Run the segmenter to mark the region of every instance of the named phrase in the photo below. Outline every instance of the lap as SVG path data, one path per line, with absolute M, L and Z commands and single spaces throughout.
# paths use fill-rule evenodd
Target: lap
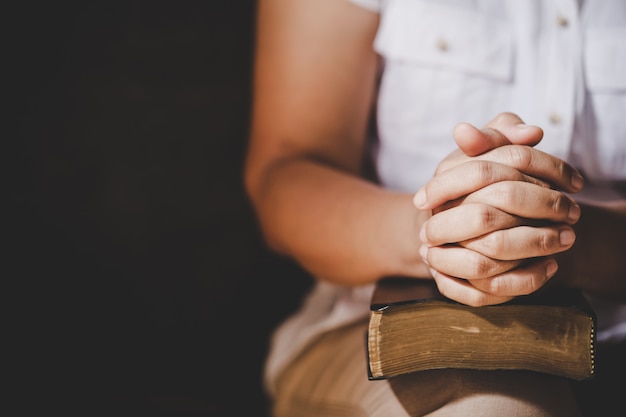
M 384 405 L 394 396 L 387 381 L 369 381 L 367 377 L 365 357 L 365 332 L 367 324 L 361 322 L 325 333 L 298 357 L 279 377 L 277 383 L 277 393 L 274 403 L 274 417 L 296 416 L 301 417 L 323 416 L 328 417 L 376 416 L 375 409 L 385 407 L 388 411 L 379 415 L 409 417 L 399 403 Z
M 326 333 L 308 347 L 279 377 L 273 407 L 273 416 L 278 417 L 294 416 L 305 417 L 323 415 L 329 417 L 413 417 L 422 416 L 437 417 L 457 415 L 470 416 L 575 416 L 579 415 L 574 397 L 568 382 L 560 378 L 528 372 L 455 370 L 450 369 L 421 372 L 385 380 L 370 381 L 367 377 L 366 352 L 366 334 L 367 322 L 363 321 Z

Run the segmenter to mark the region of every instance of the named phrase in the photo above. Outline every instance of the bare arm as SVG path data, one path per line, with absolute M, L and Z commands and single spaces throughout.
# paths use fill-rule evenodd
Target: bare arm
M 378 16 L 344 1 L 328 0 L 260 0 L 259 5 L 252 128 L 245 170 L 246 187 L 266 238 L 272 248 L 295 259 L 317 277 L 344 284 L 364 284 L 385 275 L 428 276 L 428 271 L 418 254 L 419 242 L 418 231 L 427 214 L 416 210 L 411 201 L 412 195 L 390 192 L 361 178 L 366 129 L 373 103 L 378 59 L 371 46 L 378 23 Z

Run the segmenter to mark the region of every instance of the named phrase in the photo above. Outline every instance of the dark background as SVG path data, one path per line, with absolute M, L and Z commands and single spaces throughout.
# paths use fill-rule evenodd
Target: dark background
M 296 265 L 269 252 L 262 241 L 242 186 L 242 170 L 249 123 L 255 3 L 251 0 L 213 1 L 169 1 L 130 0 L 110 1 L 22 3 L 5 16 L 11 21 L 7 65 L 11 70 L 11 124 L 18 128 L 5 139 L 6 190 L 11 208 L 4 236 L 9 245 L 4 295 L 13 300 L 8 318 L 16 332 L 14 385 L 23 396 L 14 396 L 26 416 L 35 408 L 68 415 L 266 416 L 266 401 L 260 381 L 270 330 L 297 305 L 310 280 Z
M 11 386 L 3 391 L 4 405 L 14 405 L 11 415 L 144 416 L 267 416 L 267 402 L 260 382 L 271 329 L 297 306 L 312 280 L 295 264 L 268 251 L 261 238 L 242 185 L 243 160 L 249 126 L 255 2 L 251 0 L 202 1 L 96 0 L 55 2 L 17 2 L 3 9 L 4 48 L 2 54 L 4 76 L 3 199 L 2 306 L 5 312 L 3 377 Z M 623 365 L 604 365 L 599 354 L 600 378 L 624 379 L 623 352 L 615 352 Z M 623 384 L 615 383 L 615 392 L 603 393 L 619 400 Z M 599 402 L 611 410 L 621 409 L 606 398 Z M 599 403 L 588 404 L 596 416 Z

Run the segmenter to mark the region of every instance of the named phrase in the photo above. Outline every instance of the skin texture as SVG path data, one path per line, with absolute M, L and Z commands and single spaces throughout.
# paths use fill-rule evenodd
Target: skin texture
M 626 243 L 626 202 L 605 206 L 583 206 L 573 199 L 584 185 L 583 177 L 567 163 L 532 147 L 541 141 L 543 133 L 540 127 L 525 125 L 517 115 L 503 111 L 485 126 L 477 127 L 461 122 L 449 133 L 459 148 L 441 162 L 432 179 L 414 194 L 386 190 L 365 177 L 366 131 L 374 102 L 379 61 L 371 46 L 378 26 L 378 16 L 344 1 L 326 0 L 260 0 L 259 7 L 252 124 L 245 169 L 245 186 L 268 244 L 276 251 L 296 260 L 318 279 L 345 285 L 362 285 L 392 274 L 434 280 L 444 295 L 470 305 L 496 304 L 537 290 L 547 283 L 577 287 L 626 300 L 626 260 L 622 253 Z

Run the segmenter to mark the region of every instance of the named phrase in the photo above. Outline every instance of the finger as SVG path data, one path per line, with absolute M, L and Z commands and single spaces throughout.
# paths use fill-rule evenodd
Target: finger
M 578 192 L 584 187 L 584 180 L 582 176 L 573 166 L 558 158 L 529 146 L 521 145 L 505 145 L 485 152 L 473 158 L 468 157 L 458 150 L 452 154 L 438 165 L 435 176 L 439 175 L 472 160 L 490 161 L 512 167 L 529 176 L 541 179 L 555 188 L 570 192 Z
M 415 195 L 413 201 L 416 208 L 427 210 L 432 209 L 444 203 L 464 196 L 493 183 L 501 181 L 523 181 L 549 188 L 549 183 L 524 174 L 518 170 L 507 165 L 483 160 L 472 160 L 444 171 L 433 177 L 425 186 L 421 187 Z
M 523 219 L 505 212 L 489 205 L 468 203 L 439 212 L 423 223 L 420 232 L 420 239 L 423 244 L 430 246 L 435 246 L 454 243 L 476 238 L 497 230 L 506 229 L 522 225 Z
M 476 307 L 490 305 L 500 304 L 509 301 L 515 297 L 509 296 L 498 296 L 480 290 L 472 285 L 466 280 L 452 277 L 432 269 L 431 273 L 441 294 L 450 299 L 460 303 Z
M 581 190 L 584 184 L 583 177 L 574 167 L 562 160 L 532 147 L 520 145 L 510 145 L 497 148 L 480 155 L 475 158 L 479 160 L 487 160 L 496 162 L 507 165 L 519 170 L 524 173 L 533 177 L 540 178 L 549 183 L 555 188 L 568 192 L 577 192 Z
M 572 228 L 568 226 L 551 226 L 539 227 L 521 226 L 503 230 L 496 231 L 458 244 L 461 246 L 479 253 L 493 259 L 506 260 L 546 256 L 562 252 L 572 247 L 576 237 Z
M 540 142 L 543 136 L 543 130 L 536 126 L 526 125 L 520 117 L 513 113 L 504 112 L 498 115 L 487 124 L 483 129 L 479 129 L 468 123 L 460 123 L 455 127 L 453 135 L 458 146 L 467 156 L 475 156 L 504 145 L 511 144 L 516 144 L 533 146 Z
M 579 206 L 572 198 L 561 192 L 524 182 L 502 181 L 483 188 L 469 195 L 464 199 L 463 204 L 472 203 L 478 203 L 487 204 L 510 214 L 526 218 L 547 220 L 559 223 L 563 222 L 570 224 L 576 223 L 580 217 L 581 211 Z
M 473 280 L 468 283 L 486 293 L 501 297 L 527 295 L 536 291 L 542 287 L 548 280 L 554 276 L 558 269 L 558 265 L 554 259 L 550 258 L 539 258 L 532 262 L 528 263 L 523 266 L 499 275 L 485 279 Z
M 456 125 L 453 131 L 453 136 L 458 146 L 466 156 L 475 156 L 504 145 L 512 144 L 503 134 L 496 130 L 489 128 L 481 130 L 468 123 L 463 122 Z
M 540 127 L 526 124 L 517 114 L 509 112 L 504 112 L 499 114 L 486 125 L 484 129 L 493 129 L 498 131 L 505 136 L 512 144 L 534 146 L 538 144 L 543 139 L 543 131 Z
M 501 274 L 517 267 L 522 263 L 522 260 L 499 260 L 493 259 L 474 251 L 455 245 L 427 247 L 426 245 L 422 245 L 419 252 L 424 262 L 432 268 L 444 274 L 460 278 L 469 279 L 482 279 L 492 277 Z

